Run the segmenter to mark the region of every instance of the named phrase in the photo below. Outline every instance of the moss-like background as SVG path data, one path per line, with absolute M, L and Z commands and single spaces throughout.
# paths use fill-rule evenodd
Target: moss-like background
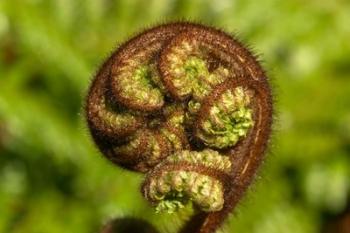
M 276 98 L 276 115 L 275 132 L 270 152 L 257 180 L 249 193 L 224 228 L 224 232 L 294 233 L 336 232 L 342 218 L 349 228 L 343 227 L 343 232 L 349 233 L 350 145 L 350 2 L 345 0 L 283 0 L 214 0 L 74 0 L 0 0 L 0 232 L 9 233 L 96 233 L 102 224 L 112 217 L 134 216 L 151 221 L 161 232 L 174 232 L 181 220 L 168 215 L 157 215 L 142 198 L 138 188 L 143 177 L 114 167 L 99 155 L 88 135 L 81 111 L 82 102 L 91 78 L 99 65 L 117 44 L 146 26 L 173 19 L 191 19 L 221 27 L 227 31 L 238 32 L 242 40 L 248 42 L 263 59 L 265 67 L 273 80 Z

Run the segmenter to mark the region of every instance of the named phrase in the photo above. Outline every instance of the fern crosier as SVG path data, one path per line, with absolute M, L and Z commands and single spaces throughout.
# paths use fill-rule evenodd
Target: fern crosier
M 240 199 L 252 180 L 261 161 L 269 138 L 272 119 L 272 106 L 270 88 L 264 72 L 254 56 L 244 46 L 231 36 L 219 30 L 198 24 L 181 22 L 161 25 L 142 32 L 119 47 L 102 66 L 91 84 L 86 103 L 86 116 L 92 137 L 103 154 L 114 163 L 128 169 L 147 174 L 142 187 L 143 196 L 156 206 L 157 211 L 174 212 L 191 201 L 199 212 L 183 227 L 182 232 L 213 232 L 218 228 Z

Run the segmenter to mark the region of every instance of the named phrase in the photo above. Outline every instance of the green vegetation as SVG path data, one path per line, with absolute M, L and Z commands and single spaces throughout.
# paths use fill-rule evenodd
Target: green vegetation
M 144 27 L 168 20 L 181 19 L 191 19 L 223 28 L 227 31 L 239 32 L 241 39 L 248 42 L 259 53 L 275 87 L 276 111 L 275 131 L 270 151 L 256 183 L 226 225 L 222 232 L 265 233 L 317 233 L 350 207 L 350 26 L 350 3 L 342 0 L 329 1 L 225 0 L 148 0 L 0 0 L 0 232 L 13 233 L 94 233 L 109 219 L 116 217 L 137 217 L 150 221 L 162 232 L 174 232 L 181 223 L 181 219 L 167 214 L 157 214 L 142 197 L 139 191 L 142 176 L 114 166 L 100 155 L 89 136 L 82 114 L 83 99 L 92 76 L 101 63 L 118 44 Z

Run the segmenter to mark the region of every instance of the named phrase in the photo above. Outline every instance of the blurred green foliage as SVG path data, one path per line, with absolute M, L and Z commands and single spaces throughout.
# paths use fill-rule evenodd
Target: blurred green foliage
M 254 186 L 224 228 L 222 232 L 293 233 L 308 233 L 324 231 L 329 222 L 344 214 L 349 214 L 350 158 L 350 2 L 345 0 L 293 0 L 284 1 L 270 0 L 255 1 L 251 0 L 146 0 L 0 0 L 0 233 L 28 233 L 97 232 L 102 223 L 113 217 L 138 217 L 150 221 L 163 232 L 174 232 L 185 216 L 160 215 L 155 213 L 142 198 L 138 188 L 143 176 L 114 167 L 100 156 L 89 137 L 82 114 L 82 104 L 89 82 L 97 68 L 116 45 L 144 27 L 169 20 L 180 19 L 190 19 L 221 27 L 228 31 L 239 32 L 242 39 L 252 45 L 261 56 L 275 86 L 276 112 L 275 132 L 267 159 Z

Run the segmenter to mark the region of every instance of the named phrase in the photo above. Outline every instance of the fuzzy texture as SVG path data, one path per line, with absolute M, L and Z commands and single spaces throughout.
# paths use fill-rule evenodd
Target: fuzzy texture
M 213 170 L 213 172 L 218 171 L 224 173 L 229 173 L 231 166 L 231 162 L 228 157 L 220 155 L 217 151 L 206 149 L 200 152 L 184 150 L 171 155 L 167 158 L 157 167 L 153 171 L 147 175 L 143 188 L 143 192 L 145 197 L 152 202 L 157 204 L 156 210 L 159 212 L 165 211 L 169 213 L 172 213 L 181 208 L 189 201 L 191 201 L 201 210 L 207 212 L 218 211 L 222 209 L 224 202 L 224 192 L 223 185 L 219 179 L 202 173 L 197 171 L 173 170 L 164 169 L 164 167 L 182 163 L 184 164 L 188 163 L 192 166 L 198 166 L 207 171 Z
M 92 137 L 103 154 L 114 163 L 130 170 L 147 173 L 142 188 L 143 195 L 155 206 L 157 211 L 175 212 L 191 201 L 198 212 L 183 228 L 181 232 L 199 232 L 206 233 L 215 232 L 239 201 L 250 184 L 262 160 L 270 134 L 272 119 L 272 105 L 270 88 L 264 72 L 254 56 L 240 43 L 228 34 L 216 29 L 197 24 L 181 22 L 161 25 L 142 32 L 118 48 L 100 69 L 91 85 L 86 102 L 86 116 Z

